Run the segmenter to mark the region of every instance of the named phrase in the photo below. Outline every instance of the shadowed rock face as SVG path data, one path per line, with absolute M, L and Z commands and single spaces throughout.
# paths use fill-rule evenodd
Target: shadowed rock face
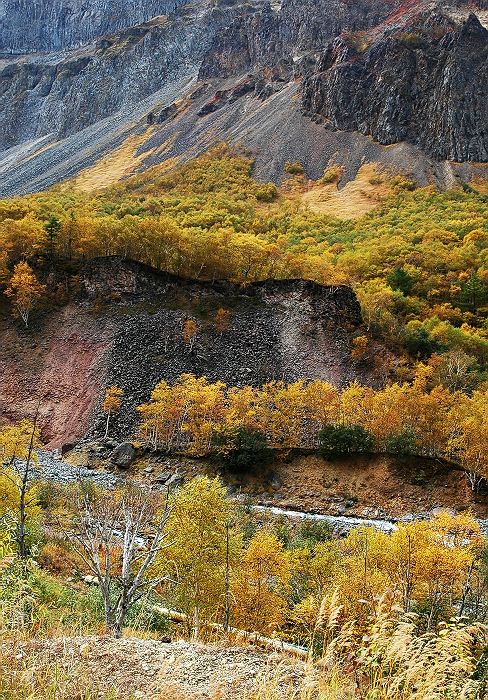
M 0 195 L 36 190 L 73 175 L 96 162 L 134 133 L 142 136 L 138 155 L 155 151 L 159 160 L 184 154 L 189 141 L 193 156 L 219 139 L 243 143 L 258 152 L 258 176 L 277 178 L 285 160 L 296 158 L 315 171 L 325 166 L 332 155 L 349 169 L 348 161 L 360 162 L 365 156 L 363 140 L 359 153 L 356 138 L 344 139 L 333 132 L 359 133 L 385 145 L 407 142 L 426 172 L 430 158 L 439 161 L 488 162 L 487 68 L 488 34 L 479 20 L 487 21 L 488 0 L 355 0 L 284 0 L 280 3 L 263 0 L 148 0 L 0 0 Z M 267 167 L 259 170 L 259 152 L 265 143 Z M 154 114 L 164 114 L 170 119 L 154 119 Z M 149 124 L 152 134 L 144 137 Z
M 271 380 L 324 379 L 340 387 L 355 379 L 372 383 L 377 382 L 372 369 L 351 363 L 351 339 L 361 328 L 360 307 L 353 292 L 348 287 L 326 287 L 303 281 L 263 282 L 243 289 L 228 283 L 211 284 L 187 281 L 164 275 L 138 264 L 116 259 L 92 262 L 80 275 L 81 287 L 79 297 L 66 306 L 38 320 L 30 335 L 8 317 L 0 317 L 0 413 L 9 420 L 28 414 L 38 396 L 42 397 L 41 421 L 44 439 L 53 446 L 73 442 L 91 429 L 103 434 L 104 422 L 98 409 L 105 387 L 116 384 L 125 390 L 123 411 L 114 423 L 114 434 L 127 438 L 137 425 L 135 407 L 149 399 L 151 391 L 160 380 L 174 381 L 183 373 L 189 372 L 231 385 L 261 385 Z M 199 327 L 193 347 L 183 341 L 182 328 L 187 319 L 193 319 Z M 223 331 L 215 325 L 215 316 L 220 307 L 230 311 L 229 327 Z
M 144 22 L 159 15 L 166 15 L 182 4 L 184 0 L 124 0 L 0 0 L 0 53 L 13 54 L 22 54 L 40 51 L 57 51 L 81 45 L 103 35 Z
M 470 15 L 463 27 L 455 28 L 441 16 L 427 21 L 410 31 L 397 34 L 374 43 L 364 54 L 360 54 L 340 40 L 330 44 L 319 60 L 316 71 L 305 82 L 303 88 L 303 107 L 309 114 L 335 129 L 354 130 L 370 135 L 384 145 L 405 141 L 416 143 L 433 158 L 460 161 L 488 161 L 488 31 L 483 28 L 475 15 Z

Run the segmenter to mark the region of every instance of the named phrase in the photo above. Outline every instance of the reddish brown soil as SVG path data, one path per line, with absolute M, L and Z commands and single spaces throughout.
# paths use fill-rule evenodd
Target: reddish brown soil
M 280 490 L 286 507 L 301 504 L 302 509 L 326 513 L 337 509 L 338 503 L 355 501 L 345 514 L 376 515 L 371 510 L 382 510 L 394 516 L 400 516 L 409 513 L 425 513 L 436 507 L 446 507 L 458 510 L 471 509 L 481 515 L 486 515 L 488 503 L 484 496 L 475 496 L 469 487 L 463 473 L 431 460 L 411 459 L 402 461 L 385 456 L 376 458 L 358 457 L 339 462 L 329 462 L 317 457 L 302 457 L 289 464 L 280 464 L 276 471 L 283 484 Z
M 52 444 L 58 446 L 82 437 L 88 426 L 89 418 L 99 397 L 103 378 L 100 374 L 98 363 L 106 347 L 106 342 L 97 327 L 94 319 L 74 313 L 72 307 L 67 307 L 50 318 L 44 318 L 42 332 L 35 329 L 28 331 L 8 319 L 0 319 L 0 333 L 2 340 L 0 347 L 0 415 L 2 421 L 18 420 L 35 414 L 38 401 L 41 401 L 39 423 L 42 427 L 42 437 L 48 447 Z

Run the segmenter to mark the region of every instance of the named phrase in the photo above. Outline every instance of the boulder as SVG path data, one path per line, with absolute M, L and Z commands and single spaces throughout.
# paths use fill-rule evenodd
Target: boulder
M 163 472 L 160 474 L 155 478 L 153 483 L 163 485 L 167 484 L 167 483 L 171 478 L 173 476 L 171 472 Z
M 270 484 L 273 490 L 278 490 L 282 488 L 283 484 L 281 479 L 277 473 L 273 472 L 271 475 L 270 480 Z
M 183 476 L 180 474 L 176 473 L 171 476 L 171 478 L 166 482 L 165 486 L 168 488 L 174 489 L 178 488 L 183 484 L 184 480 Z
M 111 462 L 118 467 L 123 469 L 127 468 L 131 465 L 134 460 L 136 456 L 136 451 L 133 445 L 128 442 L 124 442 L 117 446 L 113 451 L 110 457 Z

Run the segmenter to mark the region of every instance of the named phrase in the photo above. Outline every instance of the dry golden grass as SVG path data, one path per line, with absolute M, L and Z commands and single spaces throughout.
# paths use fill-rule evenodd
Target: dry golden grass
M 48 650 L 43 642 L 27 642 L 20 637 L 0 640 L 0 700 L 143 700 L 235 700 L 480 700 L 484 697 L 481 682 L 472 678 L 476 663 L 476 653 L 487 641 L 486 629 L 479 625 L 464 625 L 456 621 L 432 634 L 418 633 L 414 615 L 393 614 L 380 604 L 380 610 L 363 636 L 358 637 L 353 625 L 338 626 L 339 609 L 323 610 L 315 632 L 322 633 L 324 640 L 323 656 L 319 661 L 310 661 L 298 675 L 290 671 L 290 664 L 286 661 L 268 666 L 257 679 L 256 690 L 251 690 L 244 685 L 230 696 L 225 688 L 226 662 L 222 662 L 221 669 L 223 684 L 204 691 L 195 678 L 194 689 L 184 688 L 178 681 L 177 663 L 169 661 L 168 673 L 159 675 L 160 668 L 147 656 L 143 648 L 137 651 L 157 675 L 148 675 L 147 684 L 138 684 L 143 690 L 133 690 L 122 679 L 138 673 L 133 656 L 110 658 L 108 646 L 98 660 L 104 667 L 97 676 L 93 655 L 93 637 L 75 651 L 73 640 L 66 639 Z M 113 683 L 107 683 L 106 667 L 121 669 L 120 673 L 108 676 Z M 214 646 L 212 653 L 218 655 L 218 648 Z M 225 647 L 222 643 L 222 652 L 225 659 Z
M 155 127 L 150 127 L 142 133 L 131 135 L 119 146 L 92 166 L 84 170 L 75 178 L 69 182 L 69 186 L 79 191 L 89 192 L 112 185 L 124 178 L 136 173 L 139 166 L 153 151 L 147 151 L 137 156 L 137 150 L 154 132 Z
M 302 194 L 301 203 L 315 213 L 327 214 L 344 219 L 350 219 L 357 218 L 367 213 L 376 207 L 382 199 L 390 193 L 390 189 L 387 183 L 388 179 L 387 175 L 382 175 L 374 164 L 365 164 L 360 169 L 355 179 L 346 184 L 342 189 L 338 189 L 337 182 L 315 184 L 307 191 Z
M 473 168 L 475 173 L 475 175 L 471 181 L 471 186 L 479 192 L 485 195 L 488 195 L 488 164 L 474 164 Z
M 416 615 L 389 611 L 384 601 L 380 601 L 378 614 L 372 619 L 366 633 L 359 637 L 353 623 L 338 627 L 339 611 L 333 598 L 328 614 L 322 607 L 315 633 L 321 633 L 324 640 L 323 656 L 317 663 L 310 663 L 299 687 L 290 687 L 287 695 L 282 694 L 283 681 L 276 675 L 261 677 L 258 692 L 252 696 L 253 700 L 480 700 L 484 695 L 483 681 L 473 678 L 480 650 L 485 647 L 488 640 L 488 631 L 485 625 L 471 625 L 456 621 L 442 627 L 435 633 L 419 633 Z
M 0 645 L 0 700 L 95 700 L 117 700 L 121 698 L 132 699 L 124 693 L 120 694 L 114 689 L 107 692 L 99 688 L 96 678 L 87 675 L 81 663 L 65 656 L 59 665 L 41 652 L 32 651 L 28 653 L 11 639 Z

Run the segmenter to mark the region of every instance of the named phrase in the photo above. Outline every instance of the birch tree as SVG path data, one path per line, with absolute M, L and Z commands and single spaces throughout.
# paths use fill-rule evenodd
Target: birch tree
M 10 299 L 16 313 L 20 316 L 27 329 L 28 323 L 31 312 L 39 302 L 47 288 L 39 282 L 31 267 L 24 261 L 18 263 L 15 267 L 5 294 Z
M 14 521 L 15 540 L 17 545 L 20 558 L 25 561 L 29 557 L 28 544 L 29 524 L 37 515 L 37 492 L 32 486 L 33 467 L 37 460 L 36 449 L 40 446 L 39 431 L 37 427 L 39 408 L 38 404 L 34 421 L 24 420 L 0 430 L 0 464 L 3 468 L 1 473 L 0 488 L 0 513 L 5 510 L 10 519 Z M 6 484 L 2 487 L 2 479 Z M 3 508 L 1 502 L 5 501 Z
M 133 487 L 118 493 L 101 493 L 81 490 L 77 500 L 77 514 L 66 533 L 75 551 L 96 580 L 104 605 L 106 627 L 117 638 L 121 637 L 125 621 L 131 608 L 149 592 L 165 581 L 165 576 L 152 576 L 151 568 L 155 560 L 172 543 L 168 540 L 167 523 L 170 513 L 167 495 L 161 503 L 161 499 L 138 488 Z
M 102 406 L 102 410 L 107 415 L 104 439 L 108 438 L 110 421 L 112 415 L 119 412 L 121 407 L 124 394 L 123 390 L 116 386 L 112 386 L 107 389 Z

